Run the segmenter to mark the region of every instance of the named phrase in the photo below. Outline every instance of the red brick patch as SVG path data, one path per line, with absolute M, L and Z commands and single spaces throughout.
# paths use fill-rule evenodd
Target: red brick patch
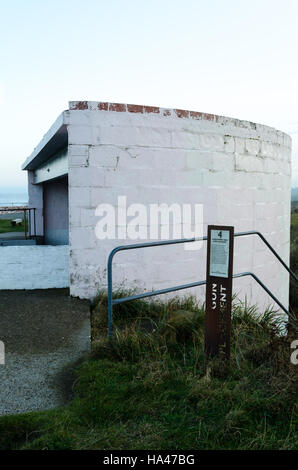
M 203 113 L 200 112 L 190 111 L 190 118 L 195 119 L 202 119 L 203 117 Z
M 178 118 L 188 118 L 189 116 L 189 111 L 178 109 L 176 109 L 174 110 Z
M 109 111 L 124 112 L 126 111 L 126 106 L 125 104 L 115 103 L 110 103 L 109 106 Z
M 98 106 L 98 110 L 103 110 L 108 111 L 108 104 L 110 103 L 106 102 L 100 102 L 99 104 L 98 102 L 97 108 Z
M 159 107 L 149 106 L 144 106 L 144 112 L 147 113 L 158 113 L 160 112 L 160 108 Z
M 206 120 L 215 122 L 219 122 L 221 117 L 217 115 L 205 113 L 194 111 L 190 111 L 181 109 L 177 109 L 161 108 L 153 106 L 147 106 L 132 104 L 113 103 L 103 102 L 98 102 L 96 106 L 98 110 L 122 112 L 139 113 L 151 113 L 158 114 L 160 113 L 164 116 L 172 116 L 173 112 L 175 113 L 178 118 L 189 118 L 197 120 Z M 88 101 L 78 101 L 72 103 L 71 108 L 73 110 L 84 110 L 89 109 L 89 105 Z M 250 125 L 253 127 L 253 124 Z
M 216 117 L 212 114 L 204 113 L 204 115 L 203 115 L 205 120 L 214 121 L 214 117 Z
M 128 112 L 135 113 L 143 113 L 144 109 L 142 105 L 138 105 L 128 104 L 127 107 Z
M 72 109 L 77 110 L 83 110 L 88 109 L 88 101 L 80 101 L 76 103 Z

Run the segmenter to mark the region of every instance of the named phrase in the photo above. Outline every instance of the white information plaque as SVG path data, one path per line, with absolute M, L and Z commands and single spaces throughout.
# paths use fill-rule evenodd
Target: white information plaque
M 229 255 L 230 233 L 228 230 L 215 230 L 211 230 L 210 260 L 210 264 L 209 275 L 211 276 L 228 278 L 229 262 Z

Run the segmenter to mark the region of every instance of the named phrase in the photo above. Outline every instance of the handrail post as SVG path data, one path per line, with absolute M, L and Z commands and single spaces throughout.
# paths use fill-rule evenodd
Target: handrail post
M 25 208 L 23 212 L 24 216 L 24 236 L 26 240 L 27 238 L 27 229 L 26 224 L 27 226 L 26 215 L 26 211 Z
M 34 236 L 36 239 L 37 234 L 36 233 L 36 208 L 33 208 L 34 222 Z
M 112 263 L 114 254 L 114 250 L 112 250 L 112 251 L 109 255 L 107 268 L 108 286 L 108 335 L 111 340 L 112 335 L 113 321 L 113 306 L 112 285 Z
M 29 232 L 29 236 L 30 240 L 32 238 L 31 223 L 31 211 L 29 208 L 28 215 L 28 224 Z
M 108 335 L 110 340 L 112 338 L 113 328 L 113 304 L 125 302 L 129 300 L 135 300 L 139 298 L 151 297 L 151 296 L 195 286 L 196 285 L 202 285 L 206 283 L 206 281 L 201 281 L 197 283 L 192 283 L 187 285 L 177 286 L 173 288 L 165 289 L 154 291 L 144 294 L 137 295 L 125 298 L 118 301 L 113 301 L 113 291 L 112 264 L 114 256 L 118 251 L 123 251 L 140 248 L 186 243 L 202 240 L 207 240 L 207 236 L 189 239 L 180 239 L 168 240 L 157 242 L 151 242 L 128 245 L 117 246 L 111 251 L 108 258 L 107 267 L 108 295 Z M 258 235 L 287 270 L 295 280 L 297 282 L 298 278 L 284 262 L 273 248 L 261 233 L 256 231 L 251 231 L 247 232 L 242 232 L 234 233 L 234 237 L 253 235 Z M 236 278 L 251 275 L 259 284 L 279 306 L 292 320 L 295 320 L 293 316 L 279 301 L 254 273 L 249 272 L 246 272 L 233 275 L 233 278 Z M 34 225 L 35 223 L 35 208 L 34 210 Z

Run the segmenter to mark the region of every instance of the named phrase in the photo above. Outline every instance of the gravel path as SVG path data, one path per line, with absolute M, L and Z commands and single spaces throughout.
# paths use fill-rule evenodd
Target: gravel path
M 51 289 L 49 290 L 23 291 L 0 291 L 0 339 L 5 345 L 5 365 L 0 365 L 0 414 L 10 414 L 52 408 L 63 405 L 71 397 L 71 386 L 73 382 L 73 371 L 76 362 L 85 356 L 90 351 L 90 323 L 89 302 L 68 297 L 68 289 Z

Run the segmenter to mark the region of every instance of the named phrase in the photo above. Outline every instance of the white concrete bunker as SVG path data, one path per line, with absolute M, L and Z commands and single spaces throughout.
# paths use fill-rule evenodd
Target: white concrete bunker
M 95 210 L 99 204 L 111 204 L 117 212 L 120 196 L 125 196 L 127 205 L 138 203 L 148 206 L 152 204 L 203 204 L 203 231 L 205 235 L 208 224 L 234 225 L 235 231 L 258 230 L 263 233 L 285 262 L 289 263 L 290 222 L 291 140 L 289 136 L 270 127 L 206 113 L 146 106 L 112 103 L 78 101 L 69 103 L 69 109 L 61 114 L 23 166 L 28 172 L 30 206 L 36 208 L 37 234 L 44 237 L 45 244 L 69 246 L 70 295 L 89 299 L 106 286 L 106 262 L 111 249 L 118 245 L 132 242 L 126 235 L 116 239 L 97 239 L 95 229 L 99 219 Z M 183 244 L 174 246 L 149 248 L 116 254 L 114 265 L 114 282 L 117 287 L 147 289 L 162 288 L 205 279 L 206 246 L 196 251 L 185 250 Z M 289 275 L 258 238 L 253 236 L 235 239 L 234 272 L 252 271 L 268 286 L 284 305 L 288 305 Z M 261 308 L 273 302 L 251 278 L 241 278 L 234 281 L 234 292 L 251 303 L 258 303 Z M 204 287 L 197 287 L 192 293 L 204 300 Z M 122 222 L 116 219 L 117 231 L 125 234 Z M 172 231 L 176 222 L 169 218 L 168 223 Z

